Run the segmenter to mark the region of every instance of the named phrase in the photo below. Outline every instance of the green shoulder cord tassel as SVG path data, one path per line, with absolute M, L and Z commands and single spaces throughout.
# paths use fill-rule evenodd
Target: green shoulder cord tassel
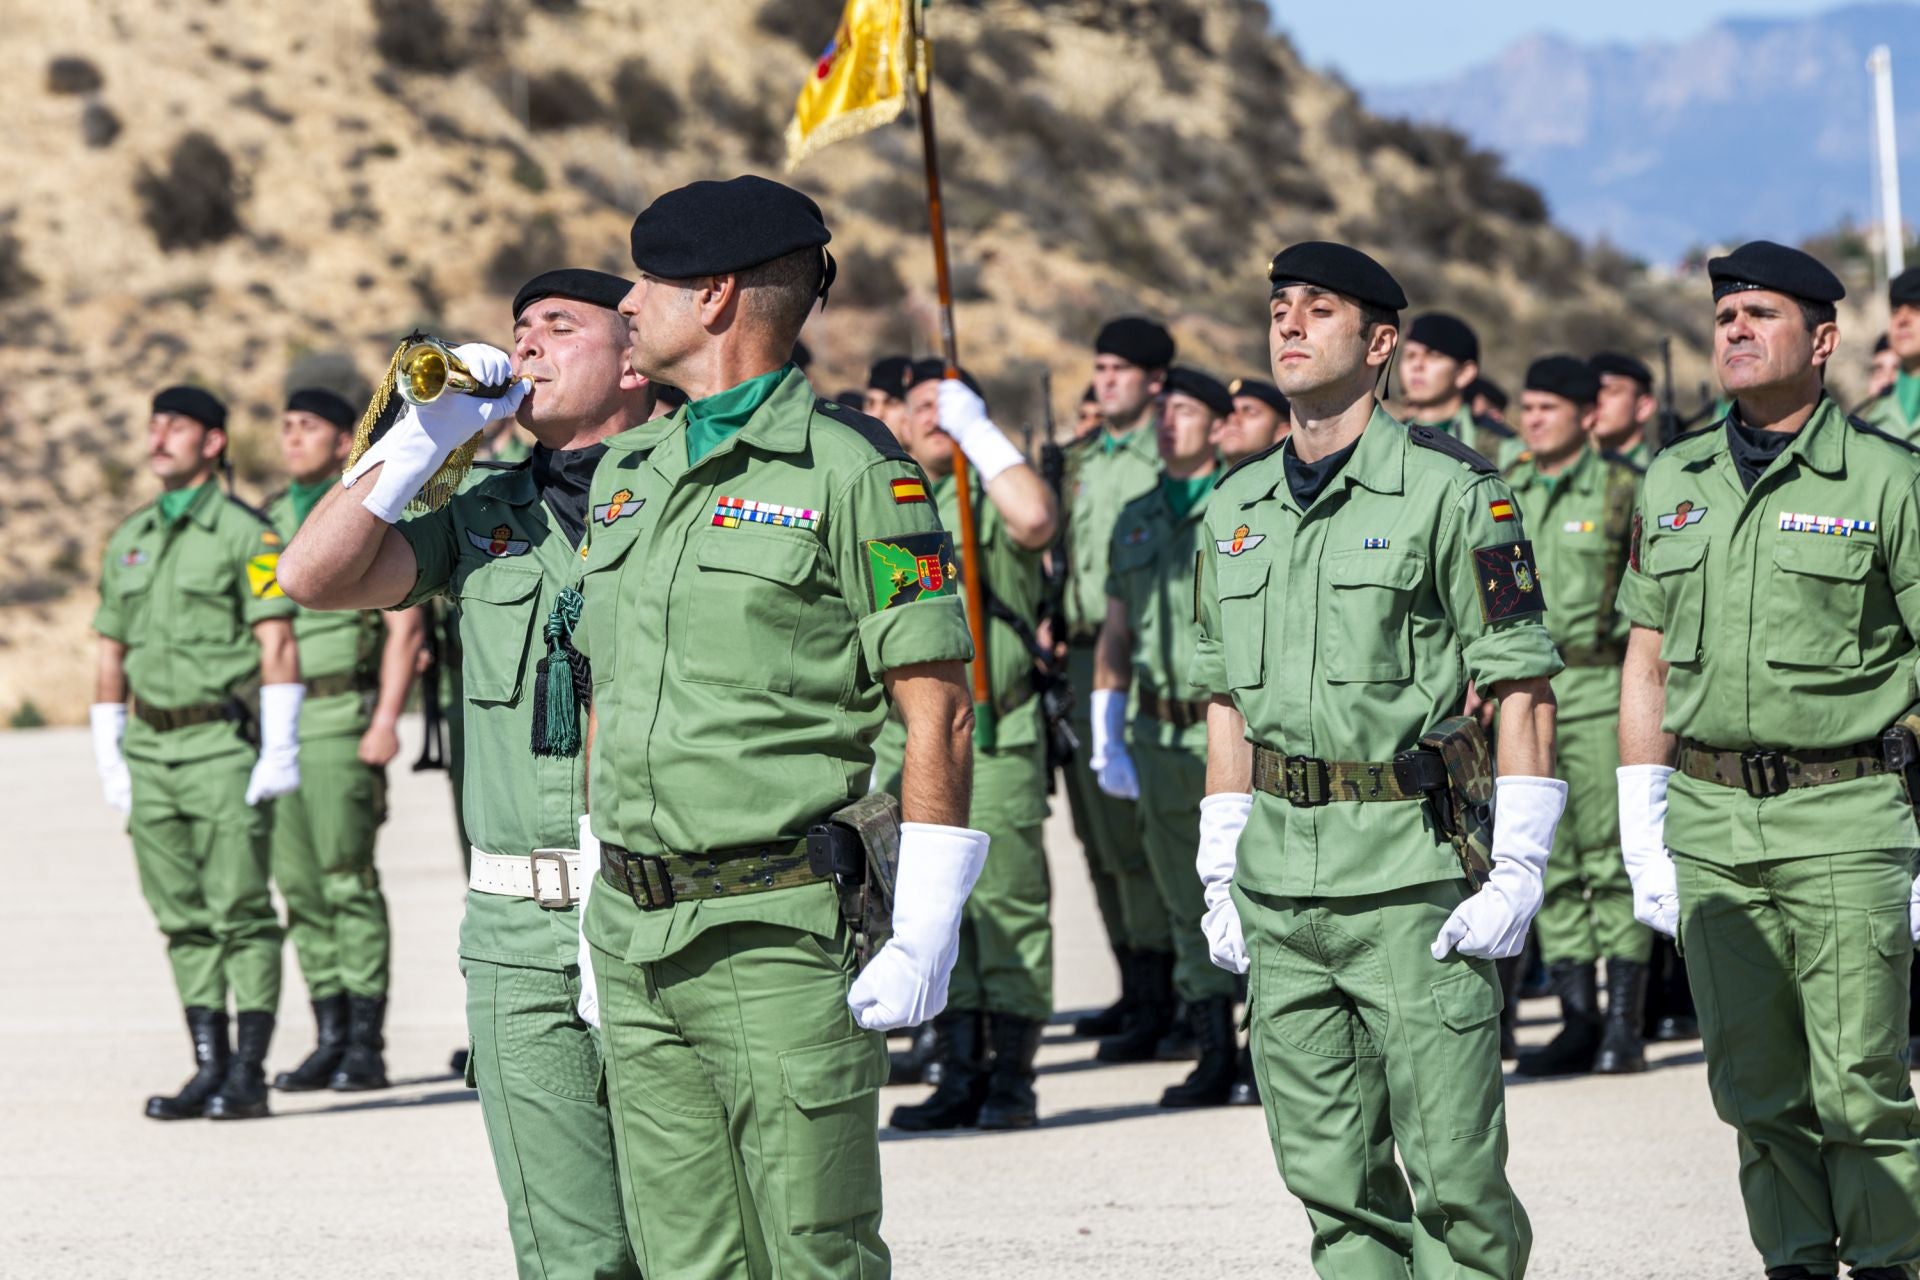
M 536 755 L 550 757 L 575 757 L 582 746 L 579 707 L 585 699 L 582 690 L 590 688 L 586 658 L 575 649 L 570 639 L 581 618 L 584 597 L 574 588 L 565 588 L 559 593 L 543 629 L 548 652 L 537 665 L 534 693 L 532 750 Z

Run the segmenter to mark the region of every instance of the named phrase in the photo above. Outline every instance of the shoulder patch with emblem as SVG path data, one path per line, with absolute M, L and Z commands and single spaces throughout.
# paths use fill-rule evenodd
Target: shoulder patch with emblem
M 284 594 L 277 580 L 278 553 L 253 555 L 247 562 L 246 569 L 250 591 L 255 597 L 261 599 L 283 598 Z
M 883 423 L 860 411 L 832 400 L 816 399 L 814 406 L 815 412 L 852 430 L 874 448 L 881 456 L 890 460 L 911 461 L 910 457 L 898 441 Z
M 925 599 L 956 595 L 959 575 L 951 535 L 941 530 L 868 540 L 865 544 L 872 604 L 876 612 Z
M 1476 575 L 1476 585 L 1484 620 L 1491 624 L 1517 617 L 1546 612 L 1546 603 L 1541 592 L 1531 543 L 1523 540 L 1477 549 L 1473 553 Z
M 1415 445 L 1444 454 L 1457 460 L 1474 472 L 1485 474 L 1497 474 L 1497 467 L 1482 454 L 1443 431 L 1425 425 L 1415 425 L 1408 428 L 1409 437 Z
M 529 541 L 513 538 L 513 531 L 509 525 L 501 524 L 484 534 L 472 529 L 465 530 L 471 545 L 488 555 L 494 557 L 518 556 L 528 553 Z

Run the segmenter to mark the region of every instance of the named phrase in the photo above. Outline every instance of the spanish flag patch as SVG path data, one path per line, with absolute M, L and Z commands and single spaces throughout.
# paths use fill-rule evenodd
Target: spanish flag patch
M 920 479 L 903 478 L 892 480 L 891 485 L 892 497 L 897 504 L 924 503 L 929 500 L 924 483 Z
M 1492 502 L 1489 506 L 1490 515 L 1495 522 L 1504 522 L 1512 520 L 1516 514 L 1512 502 L 1504 499 Z

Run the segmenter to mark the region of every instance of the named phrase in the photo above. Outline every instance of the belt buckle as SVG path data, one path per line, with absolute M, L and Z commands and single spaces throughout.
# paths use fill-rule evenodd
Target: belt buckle
M 1322 757 L 1288 756 L 1283 759 L 1283 777 L 1288 802 L 1295 807 L 1304 808 L 1321 807 L 1331 802 L 1330 767 Z
M 563 910 L 575 906 L 577 899 L 570 878 L 567 854 L 575 851 L 541 847 L 528 854 L 534 902 L 543 910 Z M 542 864 L 551 863 L 556 870 L 559 892 L 557 897 L 550 898 L 542 894 L 539 875 Z
M 642 911 L 653 911 L 674 906 L 675 898 L 671 875 L 663 856 L 640 854 L 628 851 L 621 854 L 625 886 L 630 897 Z M 648 863 L 653 865 L 653 879 L 649 880 Z M 656 882 L 660 889 L 656 896 L 654 885 Z
M 1785 794 L 1790 788 L 1784 756 L 1780 752 L 1772 750 L 1755 750 L 1740 754 L 1743 787 L 1752 798 L 1760 799 Z

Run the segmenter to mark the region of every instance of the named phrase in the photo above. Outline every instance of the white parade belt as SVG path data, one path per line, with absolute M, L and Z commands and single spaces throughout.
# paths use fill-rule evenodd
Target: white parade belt
M 542 848 L 525 855 L 492 854 L 470 846 L 470 866 L 469 889 L 476 892 L 535 900 L 543 909 L 556 910 L 570 908 L 576 904 L 583 871 L 584 856 L 578 849 Z M 585 874 L 592 874 L 595 868 L 585 868 Z

